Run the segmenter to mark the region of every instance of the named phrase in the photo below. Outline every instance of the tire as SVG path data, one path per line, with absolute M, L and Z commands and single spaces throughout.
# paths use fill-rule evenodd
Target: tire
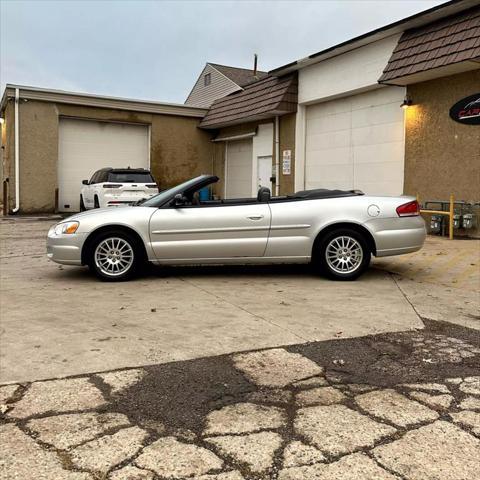
M 95 195 L 94 200 L 94 208 L 96 209 L 100 208 L 99 200 L 97 195 Z
M 104 281 L 116 282 L 129 280 L 137 275 L 145 264 L 144 251 L 137 238 L 123 231 L 113 231 L 101 233 L 90 242 L 87 255 L 87 262 L 90 268 L 98 278 Z
M 83 197 L 84 196 L 80 195 L 80 212 L 82 212 L 86 211 L 85 205 L 84 204 Z
M 332 279 L 347 281 L 356 279 L 368 269 L 371 258 L 371 253 L 367 242 L 364 236 L 355 230 L 346 228 L 342 228 L 330 232 L 320 241 L 314 253 L 314 262 L 321 272 Z

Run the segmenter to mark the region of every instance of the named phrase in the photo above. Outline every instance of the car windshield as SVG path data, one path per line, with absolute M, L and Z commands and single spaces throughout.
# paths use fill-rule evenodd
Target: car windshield
M 181 193 L 198 182 L 201 177 L 196 177 L 176 186 L 169 189 L 165 190 L 154 196 L 144 201 L 138 203 L 138 205 L 153 207 L 158 207 L 162 205 L 167 199 L 172 197 L 178 193 Z
M 108 173 L 108 182 L 127 183 L 154 183 L 154 179 L 149 172 L 139 172 L 131 171 L 133 172 L 125 171 L 120 171 L 118 172 L 114 171 Z

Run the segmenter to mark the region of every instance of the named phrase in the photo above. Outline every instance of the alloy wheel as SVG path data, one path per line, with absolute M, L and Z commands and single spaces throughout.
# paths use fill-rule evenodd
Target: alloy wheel
M 363 257 L 363 250 L 359 242 L 355 238 L 348 236 L 339 236 L 330 241 L 325 251 L 326 260 L 329 267 L 335 272 L 339 274 L 349 274 L 356 271 L 362 263 Z
M 134 253 L 133 248 L 127 240 L 119 237 L 111 237 L 103 240 L 97 245 L 94 254 L 94 260 L 97 267 L 104 275 L 111 277 L 116 277 L 124 274 L 132 267 L 134 259 Z

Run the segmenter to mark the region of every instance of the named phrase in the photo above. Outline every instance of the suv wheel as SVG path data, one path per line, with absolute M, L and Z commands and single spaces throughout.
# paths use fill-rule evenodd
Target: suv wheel
M 356 231 L 346 228 L 336 230 L 329 233 L 321 240 L 316 253 L 316 261 L 321 270 L 331 278 L 339 280 L 354 280 L 367 270 L 371 259 L 371 254 L 364 236 Z
M 108 281 L 122 281 L 130 279 L 139 271 L 140 267 L 143 263 L 143 251 L 137 240 L 132 236 L 124 232 L 113 231 L 101 234 L 92 241 L 89 248 L 88 263 L 90 268 L 101 280 Z

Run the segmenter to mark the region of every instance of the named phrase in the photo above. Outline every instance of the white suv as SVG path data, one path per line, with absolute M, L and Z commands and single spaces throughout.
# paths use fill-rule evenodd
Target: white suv
M 159 192 L 157 185 L 149 170 L 133 168 L 119 169 L 121 168 L 103 168 L 94 173 L 90 180 L 82 180 L 83 185 L 80 195 L 80 210 L 83 211 L 88 209 L 130 205 L 140 200 L 149 198 L 155 195 Z

